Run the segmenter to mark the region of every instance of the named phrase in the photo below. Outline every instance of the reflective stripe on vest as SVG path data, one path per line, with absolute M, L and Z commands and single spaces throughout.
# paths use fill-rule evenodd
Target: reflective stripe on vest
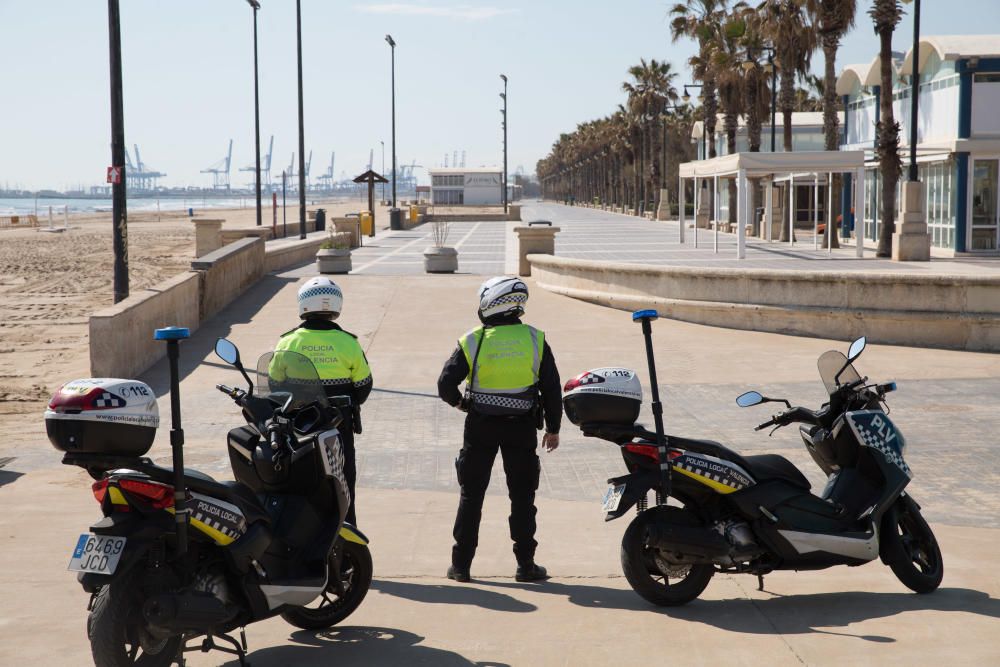
M 482 412 L 489 414 L 524 414 L 535 406 L 541 359 L 544 348 L 544 333 L 527 325 L 519 324 L 475 329 L 467 334 L 459 341 L 470 369 L 467 379 L 472 400 Z

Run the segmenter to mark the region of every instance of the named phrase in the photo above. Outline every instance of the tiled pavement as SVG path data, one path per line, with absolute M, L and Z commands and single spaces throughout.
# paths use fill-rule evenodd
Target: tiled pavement
M 999 380 L 910 381 L 892 398 L 893 416 L 910 442 L 907 457 L 916 476 L 910 490 L 925 506 L 930 519 L 955 524 L 1000 527 L 1000 471 L 995 465 L 1000 459 L 990 434 L 1000 432 L 1000 413 L 993 398 L 1000 393 Z M 797 244 L 793 251 L 784 245 L 751 242 L 745 262 L 735 260 L 734 236 L 721 234 L 718 255 L 711 243 L 713 234 L 702 232 L 697 250 L 689 229 L 686 246 L 678 243 L 676 224 L 655 223 L 593 210 L 550 204 L 527 204 L 523 210 L 523 220 L 548 219 L 563 229 L 557 238 L 557 255 L 565 257 L 662 264 L 839 270 L 973 270 L 976 263 L 935 261 L 929 264 L 900 264 L 875 259 L 870 252 L 864 260 L 855 259 L 853 249 L 836 252 L 832 261 L 825 252 L 814 253 L 810 244 Z M 433 385 L 413 391 L 378 387 L 364 408 L 365 433 L 359 438 L 359 484 L 369 489 L 455 490 L 454 458 L 462 438 L 462 416 L 439 400 Z M 668 433 L 718 440 L 738 451 L 777 452 L 797 463 L 819 492 L 825 480 L 804 449 L 795 428 L 782 429 L 770 438 L 751 429 L 771 414 L 764 409 L 739 410 L 732 399 L 748 387 L 732 385 L 663 384 Z M 575 427 L 565 421 L 562 448 L 553 454 L 542 454 L 541 496 L 597 503 L 607 478 L 624 472 L 620 454 L 612 444 L 583 437 Z M 513 224 L 500 222 L 452 223 L 450 242 L 460 249 L 460 273 L 495 275 L 509 269 Z M 354 275 L 422 275 L 422 251 L 431 244 L 429 225 L 384 235 L 353 254 Z M 825 399 L 820 382 L 772 386 L 760 378 L 768 393 L 816 407 Z M 491 494 L 506 494 L 498 458 Z M 223 474 L 229 462 L 219 459 L 208 464 Z M 310 266 L 288 273 L 295 278 L 313 274 Z M 564 378 L 583 369 L 562 368 Z M 987 259 L 984 270 L 995 270 Z

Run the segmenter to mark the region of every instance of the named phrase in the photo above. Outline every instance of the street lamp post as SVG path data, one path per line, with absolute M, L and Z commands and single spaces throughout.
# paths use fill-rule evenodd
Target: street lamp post
M 776 96 L 777 92 L 776 75 L 776 68 L 774 64 L 774 55 L 775 51 L 773 46 L 765 46 L 764 49 L 768 52 L 767 61 L 767 68 L 770 72 L 771 78 L 771 153 L 776 152 Z
M 380 139 L 381 151 L 381 174 L 384 179 L 385 164 L 384 145 L 384 141 Z M 381 190 L 381 199 L 384 203 L 385 199 L 385 183 L 384 181 L 380 184 Z
M 391 101 L 392 127 L 391 146 L 392 168 L 392 208 L 395 209 L 397 202 L 396 197 L 397 193 L 396 174 L 396 145 L 395 138 L 396 134 L 395 129 L 395 102 L 394 51 L 396 44 L 390 34 L 386 34 L 385 39 L 390 46 L 391 52 Z
M 260 145 L 259 91 L 258 62 L 257 19 L 257 13 L 260 8 L 259 0 L 246 0 L 252 8 L 253 16 L 253 42 L 254 64 L 254 103 L 255 125 L 255 160 L 256 222 L 257 226 L 262 226 L 261 181 Z
M 708 155 L 707 150 L 707 118 L 703 118 L 702 139 L 702 159 L 707 159 Z M 691 97 L 688 91 L 688 88 L 702 88 L 703 84 L 686 84 L 683 86 L 684 90 L 682 97 L 684 104 L 689 103 Z
M 302 62 L 301 17 L 301 0 L 296 0 L 297 55 L 298 79 L 298 101 L 299 177 L 300 223 L 299 236 L 301 240 L 306 238 L 305 224 L 306 212 L 305 167 L 304 134 L 303 103 Z
M 504 213 L 507 214 L 508 210 L 508 169 L 507 146 L 507 87 L 508 79 L 505 74 L 499 74 L 504 83 L 504 92 L 499 95 L 503 100 L 503 107 L 502 111 L 503 117 L 502 125 L 503 133 L 503 161 L 502 198 L 504 206 Z
M 910 125 L 910 154 L 908 180 L 912 182 L 918 181 L 917 154 L 917 143 L 918 139 L 917 128 L 919 89 L 919 75 L 918 71 L 919 61 L 920 9 L 920 0 L 913 0 L 914 8 L 913 18 L 914 22 L 911 68 L 911 102 Z
M 113 243 L 114 255 L 113 284 L 114 302 L 117 303 L 129 297 L 126 190 L 123 96 L 122 85 L 122 63 L 119 0 L 108 0 L 110 68 L 111 117 L 111 140 L 113 173 L 117 173 L 117 178 L 112 178 L 113 208 Z

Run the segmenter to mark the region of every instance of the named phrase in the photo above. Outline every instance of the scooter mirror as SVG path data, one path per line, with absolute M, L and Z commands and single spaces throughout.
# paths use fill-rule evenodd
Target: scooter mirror
M 757 391 L 749 391 L 737 397 L 736 402 L 739 407 L 748 407 L 760 404 L 765 401 L 764 397 Z
M 219 338 L 216 343 L 215 352 L 220 358 L 229 364 L 234 366 L 238 366 L 240 362 L 240 358 L 238 349 L 233 343 L 228 340 L 223 338 Z
M 854 341 L 851 345 L 847 356 L 848 362 L 852 362 L 860 356 L 866 347 L 866 337 L 862 336 Z

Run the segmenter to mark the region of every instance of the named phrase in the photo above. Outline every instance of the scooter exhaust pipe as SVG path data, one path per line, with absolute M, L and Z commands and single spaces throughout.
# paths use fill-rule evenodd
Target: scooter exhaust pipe
M 175 631 L 193 630 L 203 632 L 231 620 L 236 614 L 236 609 L 226 604 L 213 595 L 200 592 L 192 592 L 181 594 L 161 594 L 148 599 L 143 606 L 143 613 L 147 621 L 154 626 Z
M 729 555 L 732 548 L 728 541 L 720 534 L 710 529 L 703 527 L 687 526 L 664 522 L 656 522 L 648 526 L 646 544 L 651 547 L 685 555 L 708 559 L 713 559 Z

